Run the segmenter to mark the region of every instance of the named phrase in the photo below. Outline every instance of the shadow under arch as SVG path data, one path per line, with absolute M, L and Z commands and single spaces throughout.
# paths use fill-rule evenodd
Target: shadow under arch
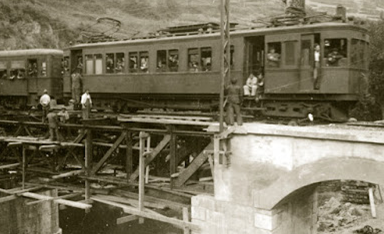
M 384 185 L 384 162 L 361 158 L 343 158 L 327 159 L 321 160 L 295 168 L 294 170 L 281 175 L 279 179 L 275 181 L 272 185 L 261 190 L 254 191 L 254 206 L 262 209 L 271 210 L 274 208 L 286 197 L 302 188 L 307 187 L 320 182 L 334 180 L 350 180 L 363 181 L 377 184 Z

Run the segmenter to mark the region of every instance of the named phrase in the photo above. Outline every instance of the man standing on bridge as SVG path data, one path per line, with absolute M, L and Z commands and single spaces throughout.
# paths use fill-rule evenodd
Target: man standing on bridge
M 48 111 L 50 108 L 50 103 L 51 99 L 49 95 L 48 96 L 48 92 L 45 88 L 43 92 L 44 93 L 40 98 L 40 103 L 42 107 L 42 122 L 45 123 Z
M 81 91 L 82 77 L 80 73 L 80 69 L 78 67 L 72 75 L 71 74 L 72 88 L 72 99 L 73 99 L 75 103 L 75 107 L 77 108 L 80 102 Z
M 226 91 L 227 99 L 227 115 L 228 125 L 234 125 L 234 112 L 236 115 L 238 127 L 242 125 L 242 117 L 240 111 L 240 106 L 242 102 L 243 94 L 243 88 L 238 85 L 237 84 L 237 79 L 235 78 L 231 78 L 231 84 L 227 87 Z
M 88 88 L 86 89 L 84 94 L 83 94 L 81 98 L 82 112 L 82 118 L 85 119 L 89 119 L 89 115 L 91 107 L 92 107 L 92 103 Z

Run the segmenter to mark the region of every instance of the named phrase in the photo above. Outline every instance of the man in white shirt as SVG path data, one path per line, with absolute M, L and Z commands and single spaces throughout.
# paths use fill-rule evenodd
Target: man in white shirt
M 81 99 L 82 111 L 82 115 L 83 119 L 89 119 L 90 108 L 92 107 L 92 103 L 88 88 L 86 89 L 84 94 L 82 95 Z
M 319 89 L 318 75 L 320 67 L 320 45 L 318 44 L 315 45 L 314 56 L 314 70 L 313 74 L 314 84 L 314 89 Z
M 42 122 L 45 123 L 47 114 L 49 109 L 50 109 L 50 103 L 51 99 L 49 95 L 48 96 L 48 92 L 45 88 L 43 92 L 44 93 L 40 98 L 40 105 L 41 103 L 43 113 L 42 114 Z
M 255 96 L 256 94 L 258 80 L 256 76 L 255 76 L 252 72 L 248 78 L 247 77 L 246 85 L 243 86 L 244 91 L 244 95 L 247 96 L 252 95 L 250 96 Z

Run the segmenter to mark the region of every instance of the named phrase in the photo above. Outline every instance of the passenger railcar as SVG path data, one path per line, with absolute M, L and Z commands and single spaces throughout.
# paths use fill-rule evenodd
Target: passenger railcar
M 51 96 L 56 99 L 61 99 L 63 87 L 62 84 L 62 76 L 61 72 L 63 51 L 50 49 L 31 49 L 29 50 L 0 51 L 0 105 L 8 109 L 21 109 L 33 106 L 37 106 L 39 102 L 38 98 L 43 94 L 45 88 Z
M 261 110 L 263 115 L 295 118 L 305 117 L 310 113 L 317 117 L 333 121 L 337 121 L 346 119 L 349 108 L 358 101 L 362 76 L 368 69 L 368 44 L 369 40 L 366 29 L 356 25 L 346 23 L 331 22 L 325 23 L 245 30 L 231 32 L 231 77 L 237 77 L 242 85 L 251 72 L 259 71 L 264 75 L 264 92 L 260 97 L 260 101 L 245 108 L 249 110 Z M 143 39 L 75 45 L 66 49 L 64 61 L 69 61 L 69 70 L 81 68 L 83 76 L 83 89 L 89 89 L 94 101 L 94 107 L 102 109 L 109 108 L 122 111 L 140 108 L 159 108 L 213 110 L 218 109 L 220 85 L 220 34 L 209 30 L 201 31 L 192 35 L 169 35 Z M 64 76 L 64 95 L 69 98 L 71 90 L 71 81 L 69 73 Z M 279 54 L 279 61 L 273 64 L 268 61 L 268 54 L 272 48 Z M 314 54 L 315 43 L 320 45 L 319 63 L 315 65 Z M 315 66 L 318 75 L 314 78 Z

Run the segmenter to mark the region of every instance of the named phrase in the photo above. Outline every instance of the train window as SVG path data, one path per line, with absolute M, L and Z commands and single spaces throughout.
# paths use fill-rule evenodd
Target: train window
M 115 55 L 111 53 L 107 54 L 106 55 L 106 73 L 114 73 L 114 65 Z
M 188 49 L 188 65 L 189 71 L 191 71 L 195 72 L 199 71 L 199 52 L 197 48 L 193 48 L 195 49 Z
M 42 63 L 41 61 L 41 76 L 45 77 L 47 74 L 47 64 L 44 60 Z
M 94 74 L 94 64 L 93 55 L 85 55 L 85 70 L 86 74 L 91 75 L 89 74 Z
M 38 73 L 37 59 L 28 59 L 28 71 L 27 75 L 30 77 L 37 77 Z
M 12 61 L 11 64 L 10 79 L 16 79 L 14 78 L 20 79 L 24 79 L 25 77 L 25 65 L 24 61 Z
M 313 60 L 314 56 L 310 56 L 312 55 L 312 51 L 311 40 L 302 40 L 301 43 L 301 65 L 304 66 L 310 66 L 313 62 Z
M 139 59 L 140 63 L 139 65 L 140 67 L 140 71 L 143 72 L 148 72 L 149 59 L 148 52 L 140 52 L 140 61 Z
M 206 48 L 201 48 L 201 57 L 202 71 L 211 71 L 212 63 L 212 51 L 211 47 L 204 47 Z
M 95 63 L 95 74 L 102 74 L 103 72 L 103 63 L 102 54 L 96 54 L 94 55 Z
M 119 74 L 124 73 L 125 71 L 125 57 L 124 53 L 116 53 L 116 63 L 115 72 Z
M 267 63 L 267 66 L 271 68 L 281 67 L 280 66 L 281 48 L 281 43 L 279 42 L 275 42 L 271 43 L 268 43 Z
M 294 41 L 289 41 L 285 42 L 285 65 L 294 65 L 296 64 L 296 60 L 295 56 L 296 54 L 295 50 L 296 44 L 298 42 Z
M 69 57 L 67 56 L 63 58 L 62 61 L 61 66 L 62 64 L 62 74 L 68 74 L 69 72 Z
M 158 51 L 157 52 L 157 66 L 156 68 L 157 72 L 165 72 L 167 67 L 167 51 L 165 50 L 160 50 Z
M 129 55 L 129 72 L 132 73 L 136 73 L 137 71 L 138 55 L 138 53 L 136 52 L 130 52 Z
M 179 63 L 178 50 L 171 50 L 167 51 L 169 52 L 169 58 L 168 65 L 169 71 L 173 72 L 177 72 L 178 70 Z
M 326 65 L 329 66 L 346 66 L 347 64 L 347 39 L 325 39 L 324 42 L 324 60 L 326 61 Z

